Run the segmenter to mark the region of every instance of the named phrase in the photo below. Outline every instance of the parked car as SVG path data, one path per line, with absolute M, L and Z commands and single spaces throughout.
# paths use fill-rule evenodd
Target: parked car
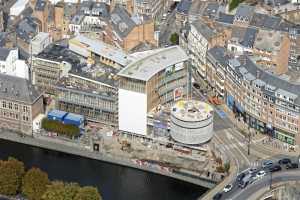
M 282 169 L 280 165 L 275 165 L 271 167 L 270 167 L 269 171 L 270 169 L 270 172 L 276 172 L 281 170 Z
M 222 197 L 222 193 L 217 193 L 217 194 L 213 196 L 213 200 L 220 200 Z
M 232 190 L 233 186 L 232 184 L 229 184 L 225 186 L 223 190 L 225 193 L 226 193 Z
M 298 168 L 298 163 L 290 163 L 286 165 L 286 169 L 294 169 Z
M 284 158 L 282 159 L 281 159 L 277 162 L 281 165 L 287 164 L 291 163 L 291 160 L 289 158 Z
M 269 168 L 273 166 L 273 161 L 271 160 L 267 160 L 263 162 L 262 165 L 263 168 Z
M 257 180 L 258 179 L 263 178 L 266 174 L 267 173 L 263 170 L 260 170 L 256 175 Z

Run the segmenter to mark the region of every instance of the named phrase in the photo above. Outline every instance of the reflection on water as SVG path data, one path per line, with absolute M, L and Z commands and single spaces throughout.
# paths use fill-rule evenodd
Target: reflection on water
M 77 182 L 83 185 L 90 185 L 98 187 L 102 195 L 104 200 L 188 200 L 194 200 L 207 190 L 201 187 L 186 183 L 170 178 L 142 171 L 134 169 L 111 164 L 94 160 L 87 159 L 80 157 L 58 152 L 46 150 L 6 141 L 0 139 L 0 159 L 5 159 L 11 156 L 15 157 L 25 163 L 26 167 L 30 167 L 35 166 L 40 168 L 48 173 L 51 180 L 61 180 L 71 182 Z

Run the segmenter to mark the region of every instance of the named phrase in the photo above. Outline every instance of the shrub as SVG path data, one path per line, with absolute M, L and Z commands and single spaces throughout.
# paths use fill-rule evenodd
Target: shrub
M 49 120 L 51 119 L 44 118 L 42 121 L 42 128 L 46 130 L 46 131 L 55 132 L 59 134 L 64 135 L 70 137 L 70 138 L 79 136 L 80 132 L 80 130 L 77 126 L 68 124 L 63 124 L 62 122 L 54 120 Z

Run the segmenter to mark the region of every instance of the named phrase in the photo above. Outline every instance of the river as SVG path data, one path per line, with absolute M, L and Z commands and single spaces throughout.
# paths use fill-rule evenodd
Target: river
M 104 200 L 194 200 L 202 194 L 208 189 L 187 183 L 171 178 L 143 171 L 121 166 L 103 162 L 84 158 L 59 152 L 47 150 L 2 140 L 0 140 L 0 159 L 6 159 L 10 156 L 14 157 L 24 162 L 26 167 L 29 168 L 35 166 L 47 172 L 51 180 L 61 180 L 69 182 L 77 182 L 81 185 L 87 185 L 96 186 L 101 193 Z

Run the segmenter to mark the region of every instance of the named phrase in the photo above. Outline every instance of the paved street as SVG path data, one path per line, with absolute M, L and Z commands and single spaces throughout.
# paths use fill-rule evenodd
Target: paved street
M 160 29 L 159 44 L 162 48 L 163 47 L 166 45 L 170 45 L 170 41 L 169 40 L 172 33 L 177 32 L 178 32 L 178 30 L 175 23 L 175 9 L 171 12 L 173 13 L 168 14 L 167 19 L 160 24 Z
M 256 181 L 248 186 L 244 189 L 241 189 L 237 187 L 233 188 L 233 190 L 229 192 L 230 193 L 224 195 L 222 199 L 230 199 L 234 200 L 249 199 L 255 199 L 260 196 L 258 196 L 258 191 L 263 190 L 263 191 L 269 189 L 271 180 L 271 178 L 270 174 L 267 174 L 263 179 L 259 180 Z M 272 175 L 272 185 L 273 185 L 280 182 L 284 182 L 291 181 L 300 180 L 300 170 L 293 170 L 291 171 L 285 171 L 274 173 Z M 253 196 L 253 198 L 250 197 Z

